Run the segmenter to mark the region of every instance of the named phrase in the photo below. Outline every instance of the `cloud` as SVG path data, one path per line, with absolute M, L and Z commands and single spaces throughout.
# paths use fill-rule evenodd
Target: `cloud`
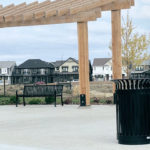
M 19 64 L 23 61 L 22 60 L 30 59 L 31 58 L 35 58 L 33 56 L 28 54 L 27 56 L 27 54 L 19 55 L 16 54 L 12 55 L 7 54 L 7 56 L 5 53 L 4 55 L 0 55 L 1 57 L 0 61 L 1 60 L 2 61 L 16 61 L 16 59 L 18 64 Z
M 142 3 L 146 4 L 150 4 L 150 0 L 141 0 Z

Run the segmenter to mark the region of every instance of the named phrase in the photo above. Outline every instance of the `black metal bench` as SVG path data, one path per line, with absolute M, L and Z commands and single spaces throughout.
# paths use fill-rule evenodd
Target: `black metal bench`
M 24 107 L 26 105 L 25 98 L 26 97 L 45 97 L 54 96 L 55 100 L 55 103 L 54 104 L 56 108 L 56 97 L 59 96 L 61 97 L 61 103 L 63 107 L 63 99 L 62 95 L 63 97 L 62 91 L 63 93 L 63 85 L 27 85 L 29 86 L 25 85 L 24 87 L 23 94 L 18 94 L 18 91 L 16 91 L 16 108 L 18 105 L 18 99 L 19 97 L 23 97 L 23 103 Z

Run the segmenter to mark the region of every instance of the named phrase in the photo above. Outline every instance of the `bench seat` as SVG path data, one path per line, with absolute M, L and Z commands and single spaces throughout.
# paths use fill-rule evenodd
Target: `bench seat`
M 61 97 L 61 103 L 63 107 L 63 96 L 62 98 L 63 94 L 62 95 L 63 91 L 63 85 L 25 85 L 24 87 L 23 94 L 18 94 L 18 91 L 16 91 L 16 108 L 18 105 L 18 99 L 19 97 L 23 97 L 23 102 L 24 106 L 26 105 L 25 98 L 26 97 L 45 97 L 54 96 L 55 100 L 55 104 L 54 104 L 56 108 L 56 97 L 59 96 Z

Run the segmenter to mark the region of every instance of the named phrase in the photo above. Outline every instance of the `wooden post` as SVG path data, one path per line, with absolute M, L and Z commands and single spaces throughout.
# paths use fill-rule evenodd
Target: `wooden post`
M 80 90 L 80 94 L 85 94 L 86 98 L 86 104 L 87 106 L 90 105 L 90 91 L 89 74 L 89 64 L 88 47 L 88 27 L 87 22 L 79 22 L 77 23 L 78 29 L 78 42 L 79 58 L 79 76 Z
M 111 11 L 112 23 L 112 61 L 113 75 L 113 79 L 122 79 L 122 57 L 121 42 L 121 11 L 119 10 L 113 10 Z M 113 85 L 113 92 L 115 92 L 115 85 Z

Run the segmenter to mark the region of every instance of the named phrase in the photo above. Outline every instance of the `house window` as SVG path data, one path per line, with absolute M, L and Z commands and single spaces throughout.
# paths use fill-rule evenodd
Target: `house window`
M 56 70 L 59 71 L 59 67 L 56 67 Z
M 32 69 L 32 73 L 35 74 L 37 74 L 37 69 Z
M 39 74 L 43 74 L 42 75 L 46 73 L 45 70 L 46 69 L 41 69 L 39 72 Z
M 73 66 L 72 68 L 73 72 L 78 72 L 78 66 Z
M 144 71 L 144 66 L 138 66 L 134 69 L 137 71 Z
M 68 67 L 64 66 L 62 68 L 62 72 L 68 72 Z
M 24 78 L 24 83 L 29 83 L 29 77 L 24 77 L 23 80 Z
M 105 65 L 105 70 L 108 70 L 109 68 L 109 66 L 107 65 Z
M 45 74 L 49 74 L 50 70 L 49 72 L 49 69 L 45 69 Z
M 24 75 L 28 75 L 29 73 L 28 69 L 24 69 L 23 73 Z

